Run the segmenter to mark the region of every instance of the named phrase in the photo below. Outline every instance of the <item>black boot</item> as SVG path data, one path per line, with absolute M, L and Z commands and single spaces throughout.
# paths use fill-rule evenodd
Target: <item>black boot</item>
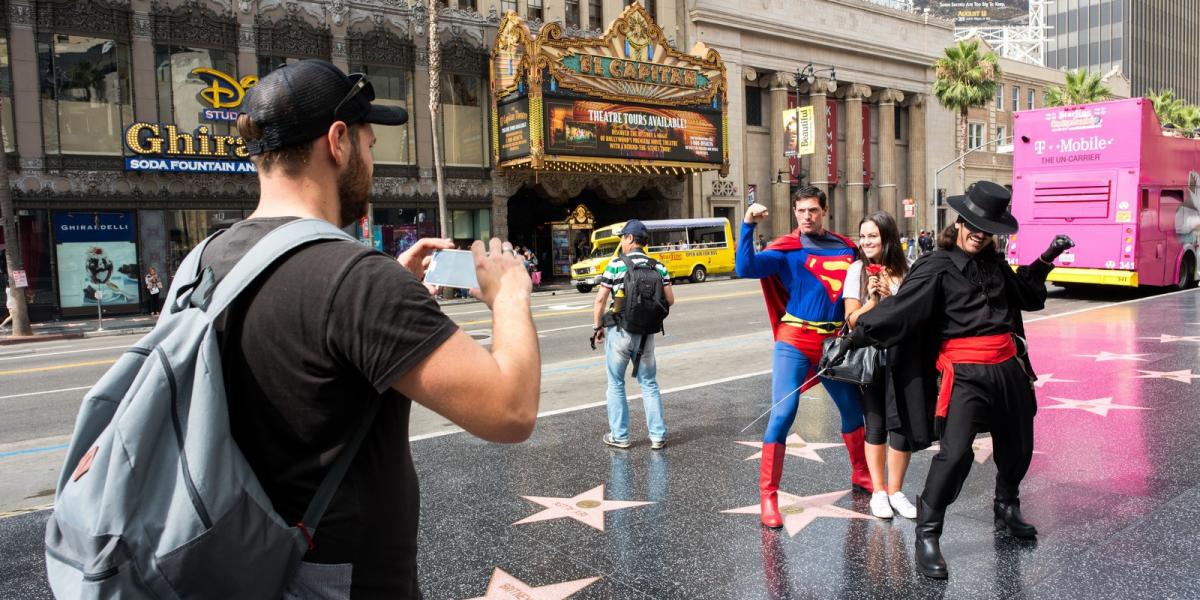
M 1019 538 L 1034 538 L 1037 534 L 1036 528 L 1024 520 L 1021 513 L 1019 500 L 1014 498 L 1007 500 L 995 499 L 994 504 L 994 522 L 997 530 L 1007 529 L 1012 536 Z
M 946 579 L 948 575 L 948 570 L 940 549 L 939 539 L 942 532 L 945 511 L 932 509 L 919 495 L 917 505 L 918 509 L 915 544 L 916 548 L 915 561 L 918 570 L 925 576 L 936 579 Z

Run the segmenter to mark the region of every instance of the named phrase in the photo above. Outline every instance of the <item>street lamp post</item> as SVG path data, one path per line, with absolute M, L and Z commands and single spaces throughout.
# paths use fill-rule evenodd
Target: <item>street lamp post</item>
M 801 104 L 800 89 L 800 84 L 803 82 L 810 84 L 815 83 L 817 76 L 821 74 L 828 73 L 831 81 L 836 82 L 836 67 L 832 67 L 819 69 L 815 67 L 813 63 L 810 62 L 802 68 L 798 69 L 795 75 L 795 109 L 798 110 Z M 797 179 L 800 179 L 799 175 L 801 171 L 799 161 L 800 134 L 799 117 L 797 112 L 796 134 L 795 146 L 797 150 L 797 154 L 795 158 L 797 162 Z M 817 140 L 817 143 L 824 143 L 824 140 Z M 814 119 L 819 118 L 814 112 Z
M 1006 137 L 988 141 L 969 149 L 958 157 L 934 171 L 933 177 L 934 189 L 934 194 L 931 200 L 931 207 L 929 225 L 932 230 L 938 230 L 937 215 L 940 208 L 939 203 L 939 198 L 940 188 L 938 182 L 940 173 L 963 160 L 969 155 L 994 144 L 999 146 L 1005 143 L 1010 143 L 1014 138 L 1012 135 Z

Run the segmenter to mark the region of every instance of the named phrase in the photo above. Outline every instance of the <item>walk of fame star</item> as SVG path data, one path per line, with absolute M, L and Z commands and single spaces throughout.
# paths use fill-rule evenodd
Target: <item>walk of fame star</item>
M 1034 384 L 1038 389 L 1049 383 L 1068 382 L 1077 382 L 1077 380 L 1073 380 L 1059 379 L 1055 378 L 1053 373 L 1038 375 L 1038 379 Z
M 1124 360 L 1145 362 L 1149 360 L 1141 357 L 1149 356 L 1149 354 L 1127 354 L 1111 353 L 1106 351 L 1102 351 L 1098 354 L 1077 354 L 1076 357 L 1093 358 L 1097 362 L 1104 362 L 1109 361 Z
M 1090 400 L 1080 400 L 1052 397 L 1050 399 L 1061 403 L 1053 406 L 1041 407 L 1044 409 L 1074 409 L 1083 410 L 1090 413 L 1107 417 L 1109 410 L 1150 410 L 1149 408 L 1129 405 L 1116 404 L 1112 403 L 1113 398 L 1108 397 Z
M 974 440 L 972 444 L 972 448 L 975 462 L 982 464 L 994 453 L 993 438 L 989 437 L 979 437 Z M 940 444 L 934 443 L 928 449 L 935 453 L 940 452 Z M 1034 450 L 1031 454 L 1044 454 L 1044 452 Z
M 1200 343 L 1200 336 L 1178 336 L 1167 334 L 1162 334 L 1157 337 L 1143 337 L 1139 339 L 1153 340 L 1157 340 L 1162 343 L 1194 342 Z
M 786 454 L 820 462 L 824 462 L 823 458 L 817 454 L 817 450 L 835 447 L 843 447 L 845 443 L 813 443 L 807 442 L 797 434 L 793 433 L 786 438 Z M 744 460 L 762 459 L 763 454 L 761 450 L 763 442 L 756 442 L 738 441 L 737 443 L 742 445 L 759 448 L 758 452 Z
M 493 573 L 485 595 L 469 600 L 494 600 L 515 599 L 552 600 L 564 600 L 579 591 L 597 581 L 601 578 L 594 577 L 537 587 L 532 587 L 501 569 L 496 568 Z
M 562 518 L 570 518 L 593 527 L 601 531 L 605 530 L 605 512 L 641 506 L 654 503 L 639 501 L 604 501 L 604 484 L 598 486 L 571 498 L 545 497 L 521 496 L 526 499 L 546 507 L 546 509 L 512 524 L 517 525 Z
M 1200 375 L 1194 374 L 1189 370 L 1183 370 L 1168 372 L 1137 370 L 1144 375 L 1135 376 L 1134 378 L 1159 379 L 1167 379 L 1190 384 L 1192 379 L 1200 379 Z
M 802 497 L 779 491 L 778 496 L 779 509 L 784 521 L 784 528 L 790 536 L 794 536 L 818 518 L 824 517 L 846 519 L 873 519 L 873 517 L 833 505 L 851 490 L 841 491 Z M 761 508 L 759 504 L 722 511 L 729 514 L 746 514 L 761 515 Z

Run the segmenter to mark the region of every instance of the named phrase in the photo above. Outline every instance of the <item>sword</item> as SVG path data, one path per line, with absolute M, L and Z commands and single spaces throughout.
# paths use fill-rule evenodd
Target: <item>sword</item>
M 805 381 L 799 386 L 773 403 L 771 407 L 740 431 L 739 433 L 743 433 L 748 429 L 753 426 L 764 417 L 771 413 L 778 404 L 792 395 L 797 393 L 803 388 L 813 381 L 819 378 L 828 368 L 820 370 L 812 377 Z

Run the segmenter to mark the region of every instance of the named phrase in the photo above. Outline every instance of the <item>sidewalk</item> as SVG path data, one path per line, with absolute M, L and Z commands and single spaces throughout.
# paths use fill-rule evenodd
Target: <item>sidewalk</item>
M 97 318 L 74 318 L 36 323 L 32 323 L 33 337 L 13 338 L 9 327 L 0 330 L 0 346 L 68 339 L 75 339 L 146 333 L 151 330 L 157 317 L 152 317 L 146 314 L 105 317 L 103 321 L 103 330 L 98 330 Z

